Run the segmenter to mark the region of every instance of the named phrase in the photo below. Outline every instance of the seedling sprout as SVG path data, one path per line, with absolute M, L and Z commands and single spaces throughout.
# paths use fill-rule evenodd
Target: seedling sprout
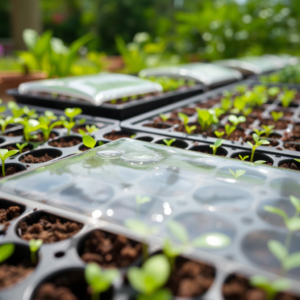
M 259 137 L 265 133 L 265 130 L 261 130 L 261 131 L 258 129 L 253 129 L 253 130 L 258 136 Z
M 23 125 L 23 131 L 24 137 L 27 142 L 32 138 L 36 138 L 36 136 L 32 136 L 31 133 L 39 129 L 40 128 L 40 124 L 38 120 L 33 119 L 21 118 L 18 118 L 14 119 L 15 124 L 16 123 L 19 123 Z
M 176 140 L 177 139 L 173 139 L 167 140 L 168 139 L 163 139 L 163 141 L 166 145 L 170 147 Z
M 2 164 L 2 176 L 5 177 L 5 161 L 7 158 L 12 156 L 19 152 L 19 150 L 12 150 L 8 151 L 7 149 L 0 149 L 0 157 Z
M 248 140 L 247 144 L 251 146 L 252 149 L 250 162 L 251 161 L 252 163 L 254 159 L 254 155 L 256 150 L 258 146 L 265 145 L 269 145 L 270 143 L 269 141 L 262 139 L 260 139 L 258 135 L 254 133 L 253 135 L 253 139 L 255 143 L 255 145 L 254 145 L 250 142 Z
M 31 260 L 32 264 L 36 265 L 37 263 L 37 251 L 39 250 L 43 243 L 43 240 L 39 239 L 35 240 L 36 239 L 31 239 L 29 242 L 29 246 L 31 254 Z
M 276 97 L 280 92 L 280 88 L 278 87 L 272 87 L 268 89 L 268 95 L 272 97 Z
M 11 101 L 9 101 L 7 105 L 9 109 L 10 109 L 12 114 L 14 118 L 20 118 L 24 113 L 23 108 L 20 108 L 15 102 Z
M 281 94 L 279 98 L 280 98 L 282 106 L 285 107 L 289 107 L 290 104 L 294 99 L 297 92 L 296 90 L 285 90 L 287 91 L 283 91 L 285 92 Z
M 248 155 L 244 156 L 239 155 L 240 160 L 244 161 L 248 158 L 250 157 Z
M 183 246 L 178 246 L 174 243 L 168 238 L 167 237 L 164 241 L 163 248 L 163 252 L 166 256 L 168 258 L 171 269 L 172 272 L 175 268 L 175 262 L 177 257 L 184 251 L 185 247 Z
M 221 132 L 216 130 L 215 132 L 214 130 L 214 134 L 219 138 L 220 138 L 226 133 L 223 131 Z
M 272 111 L 271 114 L 274 121 L 275 122 L 276 122 L 284 116 L 284 114 L 285 113 L 281 112 Z
M 78 115 L 82 113 L 82 110 L 79 108 L 66 108 L 65 110 L 65 114 L 69 119 L 70 122 L 74 122 L 74 118 Z
M 129 137 L 132 139 L 136 137 L 136 134 L 134 134 Z
M 16 143 L 16 145 L 19 150 L 20 154 L 21 154 L 23 150 L 28 144 L 29 143 L 24 143 L 22 144 Z
M 86 135 L 84 135 L 83 138 L 83 143 L 86 147 L 90 148 L 94 148 L 97 142 L 96 141 L 93 137 Z
M 185 128 L 185 129 L 189 135 L 190 134 L 198 127 L 196 125 L 190 126 L 188 126 L 189 118 L 186 114 L 182 113 L 178 113 L 179 118 L 181 119 L 184 124 Z
M 270 126 L 264 125 L 262 125 L 262 127 L 265 131 L 265 134 L 267 138 L 273 133 L 273 128 L 276 126 L 272 125 L 268 125 Z
M 228 118 L 231 123 L 236 127 L 241 123 L 245 122 L 246 120 L 246 119 L 244 116 L 240 116 L 238 117 L 234 115 L 230 115 Z
M 293 159 L 296 161 L 300 163 L 300 159 Z
M 82 136 L 87 135 L 91 136 L 92 133 L 98 131 L 98 130 L 97 126 L 93 125 L 86 125 L 85 127 L 86 131 L 85 131 L 81 129 L 79 129 L 79 132 Z
M 8 116 L 4 119 L 0 119 L 1 131 L 2 135 L 3 135 L 5 130 L 6 130 L 7 125 L 14 122 L 14 119 L 10 116 Z
M 198 121 L 201 126 L 202 133 L 208 130 L 211 126 L 213 123 L 217 123 L 219 121 L 214 110 L 203 110 L 199 108 L 196 108 L 198 115 Z
M 40 126 L 39 127 L 42 132 L 44 139 L 44 141 L 48 141 L 52 130 L 53 130 L 53 128 L 62 124 L 62 121 L 58 121 L 51 123 L 51 119 L 45 116 L 41 116 L 39 119 Z
M 6 106 L 2 105 L 3 106 L 0 106 L 0 113 L 2 113 L 6 111 Z M 2 99 L 0 99 L 0 104 L 2 103 Z
M 212 148 L 213 151 L 213 155 L 216 155 L 216 153 L 219 147 L 222 145 L 223 141 L 222 139 L 218 139 L 214 144 L 215 145 L 211 145 L 208 147 Z
M 172 298 L 170 292 L 166 289 L 162 289 L 168 280 L 171 272 L 169 263 L 167 259 L 163 254 L 159 254 L 151 257 L 145 261 L 141 268 L 135 267 L 131 267 L 128 272 L 128 278 L 130 283 L 134 289 L 140 293 L 137 298 L 139 300 L 149 300 L 160 299 L 169 300 Z
M 237 179 L 246 173 L 246 171 L 244 170 L 237 170 L 235 173 L 233 170 L 229 169 L 230 173 L 233 175 L 235 179 Z
M 108 290 L 116 278 L 120 276 L 118 270 L 114 269 L 110 269 L 106 270 L 103 269 L 95 263 L 88 263 L 85 269 L 85 278 L 92 292 L 91 300 L 100 300 L 100 294 Z
M 169 118 L 169 116 L 165 114 L 160 113 L 162 114 L 159 115 L 160 117 L 163 121 L 164 122 L 166 122 Z
M 4 262 L 6 260 L 14 253 L 15 249 L 15 245 L 11 243 L 6 244 L 2 245 L 0 247 L 0 263 Z
M 226 124 L 225 127 L 226 138 L 228 139 L 232 133 L 236 130 L 236 127 L 234 126 L 232 126 L 228 124 Z

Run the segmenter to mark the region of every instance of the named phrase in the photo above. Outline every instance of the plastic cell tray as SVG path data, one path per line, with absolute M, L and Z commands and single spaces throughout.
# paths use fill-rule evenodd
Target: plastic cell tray
M 133 131 L 157 135 L 162 135 L 169 138 L 188 140 L 194 142 L 213 144 L 218 138 L 198 134 L 191 134 L 175 131 L 179 124 L 172 124 L 160 121 L 156 127 L 148 127 L 153 125 L 160 114 L 169 114 L 173 112 L 179 112 L 185 109 L 194 109 L 198 104 L 202 104 L 215 99 L 219 101 L 223 95 L 223 91 L 229 91 L 235 88 L 236 84 L 232 84 L 206 93 L 150 112 L 121 122 L 121 128 L 125 130 L 135 130 Z M 292 141 L 293 137 L 292 131 L 300 127 L 300 120 L 299 116 L 300 110 L 300 102 L 298 98 L 286 111 L 290 113 L 291 117 L 284 117 L 281 119 L 287 121 L 287 125 L 285 129 L 281 130 L 274 129 L 274 134 L 268 140 L 273 143 L 273 147 L 261 146 L 257 148 L 256 153 L 267 155 L 262 159 L 271 161 L 274 166 L 278 166 L 284 161 L 289 159 L 290 161 L 296 158 L 300 158 L 300 143 Z M 234 158 L 241 154 L 246 155 L 245 152 L 250 152 L 252 148 L 241 138 L 237 141 L 224 140 L 223 145 L 225 156 Z M 267 120 L 271 119 L 270 112 L 274 110 L 282 110 L 279 99 L 275 101 L 269 101 L 264 107 L 261 116 Z M 255 115 L 252 122 L 247 122 L 247 129 L 237 128 L 244 131 L 245 136 L 250 136 L 253 132 L 253 128 L 259 128 L 260 122 Z M 196 112 L 189 119 L 189 124 L 198 124 Z M 223 126 L 229 121 L 226 115 L 220 122 L 219 126 Z M 243 82 L 250 86 L 258 84 L 256 81 L 249 80 Z M 293 146 L 297 151 L 287 150 L 287 146 Z M 285 137 L 291 135 L 290 141 L 286 141 Z M 298 88 L 294 85 L 287 85 L 291 88 Z M 218 103 L 211 105 L 211 107 L 217 107 Z
M 268 166 L 245 163 L 243 165 L 232 160 L 130 139 L 119 140 L 65 159 L 4 179 L 0 183 L 1 201 L 2 207 L 8 200 L 21 204 L 23 214 L 12 222 L 5 235 L 1 236 L 2 243 L 13 242 L 28 246 L 27 242 L 20 239 L 17 233 L 17 225 L 25 217 L 42 211 L 60 216 L 83 224 L 82 230 L 73 237 L 62 242 L 44 245 L 40 249 L 38 266 L 30 276 L 12 288 L 1 292 L 1 299 L 32 300 L 37 287 L 48 278 L 66 271 L 83 270 L 85 264 L 77 254 L 82 242 L 91 231 L 98 229 L 124 235 L 138 241 L 141 237 L 124 227 L 124 221 L 128 218 L 139 218 L 149 224 L 159 226 L 159 232 L 147 239 L 152 254 L 161 248 L 162 238 L 169 236 L 167 225 L 170 220 L 178 220 L 187 230 L 191 239 L 203 234 L 213 232 L 219 232 L 231 238 L 231 244 L 221 249 L 210 249 L 194 248 L 184 255 L 191 259 L 209 264 L 216 270 L 213 285 L 200 299 L 222 299 L 222 285 L 231 273 L 241 273 L 246 276 L 261 274 L 273 278 L 280 269 L 279 263 L 268 250 L 267 243 L 270 238 L 283 242 L 287 233 L 280 218 L 264 211 L 264 205 L 272 205 L 282 208 L 292 217 L 293 207 L 289 200 L 289 195 L 300 196 L 300 179 L 296 177 L 294 172 L 283 169 L 273 169 Z M 122 276 L 113 287 L 114 295 L 113 299 L 131 299 L 131 291 Z M 296 268 L 287 274 L 292 284 L 292 290 L 299 294 L 300 268 Z M 296 231 L 292 237 L 290 252 L 299 251 L 300 233 Z M 151 201 L 141 205 L 138 214 L 135 199 L 137 195 L 150 197 Z M 242 169 L 247 172 L 237 179 L 232 176 L 229 169 L 234 171 Z M 58 257 L 54 255 L 59 252 L 65 255 Z M 120 270 L 125 274 L 127 269 Z

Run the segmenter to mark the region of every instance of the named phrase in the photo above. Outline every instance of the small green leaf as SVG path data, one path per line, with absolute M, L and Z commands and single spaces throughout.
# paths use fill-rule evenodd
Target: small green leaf
M 167 226 L 173 236 L 178 239 L 181 243 L 186 244 L 188 243 L 189 237 L 188 239 L 188 234 L 186 230 L 179 222 L 175 221 L 172 221 L 168 222 Z
M 215 147 L 219 147 L 223 144 L 224 140 L 222 139 L 218 139 L 214 144 Z
M 268 247 L 271 253 L 282 263 L 284 262 L 288 254 L 288 252 L 284 245 L 281 243 L 275 240 L 270 240 L 268 243 Z
M 253 163 L 255 164 L 264 164 L 267 162 L 263 160 L 258 160 Z
M 81 129 L 78 130 L 81 135 L 84 136 L 88 134 L 87 132 Z
M 264 210 L 271 213 L 281 216 L 284 220 L 287 220 L 288 218 L 288 216 L 284 210 L 283 212 L 283 210 L 276 207 L 270 206 L 264 206 Z
M 255 275 L 250 278 L 250 283 L 252 286 L 256 286 L 259 287 L 257 286 L 267 285 L 269 284 L 269 280 L 265 277 L 262 275 Z
M 253 140 L 257 143 L 259 141 L 259 137 L 255 132 L 253 135 Z
M 250 157 L 248 156 L 244 156 L 244 157 L 240 155 L 239 156 L 240 160 L 244 161 L 248 158 Z
M 291 286 L 291 284 L 289 280 L 285 278 L 282 278 L 275 280 L 272 284 L 273 289 L 277 291 L 278 292 L 284 291 L 288 290 Z
M 255 146 L 249 141 L 247 141 L 247 144 L 252 148 Z
M 300 159 L 294 159 L 295 161 L 300 162 Z
M 287 226 L 288 230 L 292 231 L 296 231 L 300 229 L 300 218 L 298 217 L 292 217 L 292 218 L 285 220 L 286 228 Z
M 300 211 L 300 200 L 294 196 L 292 195 L 291 194 L 290 199 L 291 203 L 293 204 L 296 210 Z
M 0 157 L 4 158 L 5 154 L 9 151 L 6 149 L 0 149 Z
M 84 135 L 83 138 L 83 143 L 86 147 L 90 148 L 94 148 L 96 144 L 97 143 L 95 139 L 90 136 L 86 135 Z
M 19 152 L 19 150 L 12 150 L 8 151 L 4 156 L 4 159 L 8 159 L 7 158 L 12 156 Z
M 10 243 L 11 244 L 5 244 L 0 246 L 0 263 L 1 263 L 7 259 L 13 254 L 15 249 L 15 245 Z
M 42 246 L 43 242 L 44 241 L 40 239 L 34 240 L 36 239 L 31 239 L 29 242 L 29 247 L 31 252 L 35 252 Z
M 231 244 L 231 238 L 228 236 L 221 233 L 215 232 L 211 232 L 213 233 L 208 233 L 198 237 L 192 241 L 193 246 L 200 248 L 223 248 Z
M 300 252 L 296 252 L 298 253 L 294 253 L 288 256 L 285 261 L 283 261 L 284 266 L 285 270 L 289 270 L 300 267 Z
M 150 227 L 144 222 L 140 220 L 136 219 L 128 219 L 124 221 L 125 225 L 125 226 L 138 234 L 144 236 L 151 234 L 154 234 L 158 232 L 158 228 L 156 227 Z
M 235 173 L 233 170 L 229 169 L 230 173 L 237 179 L 241 176 L 245 174 L 247 172 L 244 170 L 237 170 Z

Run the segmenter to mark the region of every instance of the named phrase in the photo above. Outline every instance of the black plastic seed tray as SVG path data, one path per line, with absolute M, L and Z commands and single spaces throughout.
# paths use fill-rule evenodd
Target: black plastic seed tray
M 15 167 L 18 171 L 22 171 L 35 168 L 41 165 L 41 163 L 32 163 L 20 162 L 24 157 L 30 154 L 36 157 L 44 156 L 46 154 L 54 158 L 48 161 L 48 163 L 64 158 L 75 153 L 84 148 L 82 141 L 82 135 L 78 133 L 77 128 L 84 127 L 87 125 L 96 125 L 100 129 L 91 135 L 99 142 L 106 143 L 110 141 L 104 137 L 105 134 L 119 128 L 119 121 L 103 118 L 84 115 L 81 115 L 74 119 L 77 120 L 86 119 L 85 123 L 81 125 L 75 125 L 69 136 L 67 136 L 67 129 L 63 128 L 54 128 L 52 133 L 56 136 L 44 143 L 34 142 L 28 142 L 28 146 L 25 146 L 28 150 L 7 159 L 5 163 Z M 21 125 L 16 125 L 4 131 L 4 135 L 0 135 L 0 149 L 17 143 L 21 144 L 25 142 L 23 138 L 23 130 Z M 53 143 L 62 139 L 62 138 L 68 141 L 74 139 L 78 141 L 76 145 L 68 147 L 59 147 L 51 145 Z M 30 109 L 36 109 L 37 114 L 43 114 L 46 109 L 34 106 L 29 106 Z M 58 116 L 64 115 L 63 111 L 50 109 Z
M 194 86 L 177 91 L 167 92 L 157 96 L 154 96 L 118 105 L 108 103 L 104 103 L 100 106 L 93 105 L 87 101 L 68 100 L 62 100 L 44 96 L 40 96 L 20 94 L 17 89 L 8 90 L 8 95 L 13 96 L 18 103 L 60 109 L 64 109 L 70 107 L 80 107 L 86 115 L 90 115 L 120 120 L 124 120 L 137 115 L 181 100 L 196 95 L 203 93 L 204 87 L 201 83 Z
M 37 289 L 45 282 L 50 282 L 64 274 L 74 283 L 81 295 L 86 290 L 83 275 L 85 264 L 81 257 L 83 245 L 90 233 L 95 230 L 99 230 L 124 235 L 138 242 L 142 238 L 124 227 L 124 221 L 129 218 L 139 218 L 148 224 L 158 226 L 159 230 L 157 234 L 146 239 L 150 247 L 150 253 L 154 253 L 161 249 L 162 238 L 169 236 L 166 225 L 171 220 L 175 220 L 185 227 L 191 239 L 203 234 L 214 232 L 220 233 L 230 238 L 230 243 L 222 248 L 191 248 L 184 256 L 189 259 L 202 262 L 211 266 L 214 270 L 213 281 L 208 290 L 193 299 L 224 299 L 222 287 L 231 274 L 240 273 L 247 277 L 254 274 L 262 274 L 272 279 L 280 269 L 279 263 L 267 248 L 267 240 L 274 239 L 283 242 L 288 234 L 280 218 L 263 210 L 264 205 L 273 205 L 286 211 L 289 216 L 293 216 L 293 207 L 289 200 L 289 195 L 300 196 L 300 180 L 295 176 L 295 172 L 283 169 L 273 169 L 267 166 L 244 163 L 243 168 L 238 162 L 208 155 L 129 139 L 119 140 L 48 165 L 41 166 L 37 169 L 15 175 L 0 182 L 1 200 L 1 208 L 6 208 L 13 203 L 21 207 L 21 215 L 11 222 L 5 235 L 1 236 L 1 243 L 12 242 L 24 248 L 21 255 L 28 256 L 28 242 L 19 237 L 19 227 L 21 220 L 31 222 L 43 214 L 53 214 L 61 217 L 62 221 L 74 221 L 83 225 L 82 229 L 69 239 L 51 244 L 44 244 L 39 251 L 39 261 L 37 267 L 27 278 L 10 288 L 1 291 L 0 299 L 34 300 Z M 134 294 L 123 275 L 113 284 L 111 298 L 100 297 L 104 299 L 130 300 Z M 292 286 L 291 290 L 299 296 L 300 267 L 288 273 Z M 299 250 L 299 232 L 295 232 L 291 239 L 290 254 Z M 137 212 L 135 200 L 137 195 L 150 197 L 150 202 L 144 203 Z M 229 168 L 234 171 L 244 169 L 244 175 L 236 179 L 231 175 Z M 139 256 L 130 266 L 142 263 Z M 124 276 L 129 267 L 120 270 Z M 215 246 L 214 240 L 210 243 Z M 79 300 L 86 299 L 81 296 Z
M 217 139 L 212 130 L 211 136 L 199 134 L 189 134 L 182 132 L 176 131 L 179 125 L 176 122 L 176 117 L 172 118 L 172 113 L 182 112 L 186 113 L 190 116 L 189 125 L 194 125 L 199 124 L 197 120 L 197 114 L 195 107 L 209 108 L 218 107 L 219 103 L 224 91 L 230 91 L 238 85 L 233 84 L 191 98 L 172 105 L 167 106 L 121 122 L 121 128 L 125 130 L 132 130 L 152 134 L 163 135 L 172 138 L 201 142 L 213 144 Z M 269 101 L 262 108 L 260 113 L 263 120 L 267 122 L 272 120 L 270 113 L 272 111 L 282 111 L 287 115 L 281 119 L 286 126 L 281 129 L 274 129 L 274 133 L 268 139 L 273 147 L 261 146 L 256 150 L 256 153 L 268 155 L 264 159 L 275 165 L 278 164 L 283 157 L 296 158 L 300 158 L 300 140 L 297 136 L 300 126 L 300 119 L 299 115 L 300 111 L 300 99 L 298 92 L 297 100 L 292 102 L 291 106 L 287 109 L 282 108 L 279 100 Z M 237 141 L 224 140 L 223 147 L 227 148 L 227 156 L 235 158 L 238 153 L 252 150 L 247 143 L 247 138 L 254 132 L 253 128 L 261 129 L 259 117 L 250 114 L 244 124 L 246 128 L 240 127 L 236 128 L 241 135 Z M 221 119 L 219 125 L 214 128 L 223 127 L 228 121 L 228 115 Z M 169 115 L 171 118 L 171 122 L 163 122 L 159 114 Z M 243 82 L 251 87 L 257 84 L 257 81 L 249 80 Z M 296 88 L 293 85 L 287 87 Z M 294 150 L 290 150 L 292 146 Z M 242 153 L 245 155 L 250 153 Z

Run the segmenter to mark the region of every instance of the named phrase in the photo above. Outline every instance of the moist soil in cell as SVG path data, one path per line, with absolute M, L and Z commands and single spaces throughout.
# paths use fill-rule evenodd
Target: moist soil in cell
M 44 163 L 48 161 L 52 160 L 60 156 L 52 156 L 47 153 L 43 154 L 45 155 L 39 156 L 35 156 L 31 154 L 25 155 L 20 161 L 23 163 Z
M 105 268 L 121 268 L 126 267 L 133 263 L 137 258 L 141 256 L 142 252 L 142 247 L 141 243 L 136 242 L 125 237 L 121 235 L 117 235 L 99 230 L 94 230 L 96 231 L 91 232 L 87 240 L 84 242 L 83 251 L 81 255 L 82 260 L 87 263 L 94 262 Z
M 32 239 L 42 239 L 44 243 L 52 243 L 61 241 L 71 237 L 81 230 L 82 226 L 83 225 L 76 222 L 70 221 L 62 222 L 60 218 L 52 215 L 47 215 L 45 214 L 32 224 L 28 224 L 26 221 L 22 221 L 19 225 L 17 231 L 21 238 L 28 241 Z
M 75 146 L 81 143 L 81 139 L 76 137 L 72 137 L 74 138 L 61 138 L 57 140 L 50 142 L 49 145 L 54 147 L 63 148 Z
M 132 138 L 130 137 L 134 134 L 130 134 L 125 132 L 111 131 L 113 132 L 104 135 L 104 138 L 111 140 L 117 140 L 121 138 Z

